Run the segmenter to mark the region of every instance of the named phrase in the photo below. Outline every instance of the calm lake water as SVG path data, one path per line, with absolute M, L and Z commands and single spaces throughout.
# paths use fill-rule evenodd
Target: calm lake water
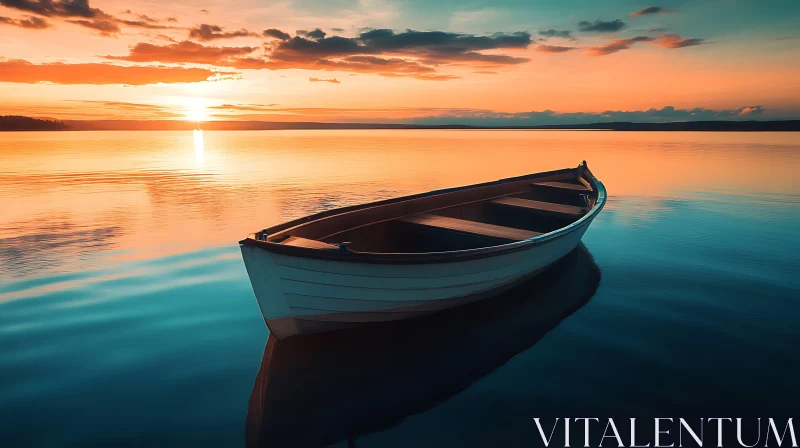
M 798 411 L 800 354 L 800 135 L 796 133 L 639 133 L 561 131 L 425 131 L 52 132 L 0 133 L 0 446 L 240 446 L 273 438 L 280 445 L 356 442 L 358 447 L 459 446 L 542 446 L 533 417 L 738 416 L 776 417 Z M 252 231 L 321 210 L 418 192 L 577 165 L 584 159 L 609 190 L 609 203 L 583 238 L 584 246 L 538 280 L 495 300 L 419 322 L 267 345 L 268 336 L 241 259 L 237 241 Z

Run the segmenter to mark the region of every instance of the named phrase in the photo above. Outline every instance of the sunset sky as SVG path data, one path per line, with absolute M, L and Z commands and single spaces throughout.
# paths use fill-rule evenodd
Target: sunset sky
M 197 2 L 168 0 L 159 2 L 0 0 L 0 114 L 71 119 L 156 119 L 505 124 L 583 123 L 601 121 L 662 121 L 800 118 L 800 0 L 743 1 L 711 0 L 641 2 L 637 1 L 499 0 L 493 2 L 348 0 L 222 1 Z

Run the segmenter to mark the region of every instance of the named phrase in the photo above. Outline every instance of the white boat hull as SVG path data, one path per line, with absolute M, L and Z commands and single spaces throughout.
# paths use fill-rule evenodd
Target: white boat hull
M 268 251 L 255 246 L 241 245 L 243 257 L 260 309 L 271 332 L 278 338 L 342 328 L 369 322 L 399 320 L 426 314 L 494 295 L 545 269 L 574 249 L 591 223 L 591 219 L 586 219 L 568 232 L 516 251 L 464 261 L 415 264 L 361 263 L 289 256 Z

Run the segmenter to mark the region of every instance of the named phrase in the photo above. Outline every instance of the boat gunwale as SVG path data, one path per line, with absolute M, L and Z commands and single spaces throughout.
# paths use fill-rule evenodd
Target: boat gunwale
M 526 249 L 564 236 L 577 230 L 594 219 L 604 206 L 607 200 L 607 192 L 602 182 L 597 179 L 584 163 L 577 168 L 568 168 L 501 179 L 488 182 L 438 190 L 363 204 L 329 210 L 290 221 L 265 229 L 268 234 L 280 232 L 315 221 L 337 215 L 395 203 L 482 187 L 568 173 L 583 168 L 583 173 L 587 175 L 597 195 L 594 207 L 576 221 L 547 233 L 524 240 L 497 245 L 451 251 L 429 252 L 363 252 L 312 249 L 257 240 L 254 233 L 238 243 L 242 245 L 254 246 L 270 252 L 288 256 L 344 262 L 376 264 L 415 264 L 456 262 L 498 256 Z

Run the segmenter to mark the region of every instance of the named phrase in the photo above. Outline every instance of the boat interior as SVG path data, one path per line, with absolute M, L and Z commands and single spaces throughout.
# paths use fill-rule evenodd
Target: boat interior
M 392 200 L 342 210 L 329 216 L 312 215 L 307 221 L 265 230 L 252 236 L 258 241 L 310 249 L 375 253 L 417 253 L 444 252 L 494 246 L 525 240 L 560 229 L 578 220 L 597 204 L 598 192 L 596 182 L 584 163 L 577 168 L 555 171 Z

